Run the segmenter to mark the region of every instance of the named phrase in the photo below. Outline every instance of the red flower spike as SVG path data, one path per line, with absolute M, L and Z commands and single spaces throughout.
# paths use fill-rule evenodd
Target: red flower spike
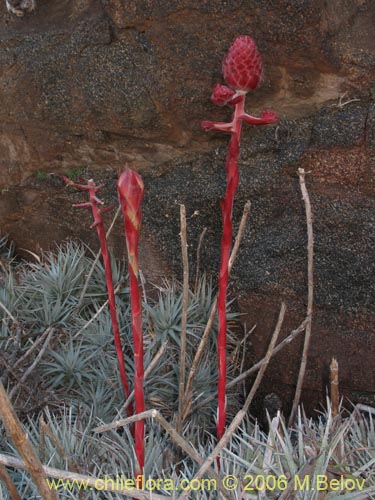
M 145 410 L 144 393 L 143 383 L 144 379 L 143 352 L 142 316 L 141 303 L 141 298 L 138 280 L 138 245 L 141 222 L 141 206 L 144 195 L 144 186 L 141 176 L 126 166 L 125 170 L 118 179 L 117 188 L 124 218 L 126 243 L 128 254 L 128 263 L 130 282 L 130 287 L 132 326 L 132 331 L 134 347 L 135 372 L 134 377 L 134 393 L 136 413 L 139 414 Z M 138 464 L 136 476 L 143 475 L 144 461 L 144 420 L 135 422 L 135 451 Z
M 218 84 L 216 84 L 213 89 L 212 95 L 211 96 L 211 100 L 215 105 L 222 106 L 226 105 L 230 101 L 234 94 L 234 91 L 226 86 Z
M 258 85 L 262 75 L 262 63 L 261 58 L 254 41 L 250 36 L 239 36 L 231 46 L 228 53 L 224 59 L 222 67 L 223 76 L 227 84 L 236 91 L 249 91 L 255 89 Z
M 238 160 L 242 128 L 243 122 L 255 125 L 274 123 L 278 121 L 277 115 L 273 112 L 268 110 L 264 110 L 260 118 L 249 115 L 244 110 L 246 92 L 255 88 L 259 83 L 262 72 L 262 66 L 261 59 L 254 42 L 250 36 L 240 36 L 235 40 L 223 62 L 223 73 L 225 81 L 235 92 L 229 97 L 228 87 L 216 85 L 211 99 L 217 105 L 229 104 L 235 108 L 230 122 L 215 122 L 203 120 L 199 123 L 205 131 L 216 130 L 231 133 L 226 163 L 226 177 L 227 183 L 225 197 L 220 203 L 222 212 L 223 228 L 221 243 L 221 258 L 219 276 L 218 311 L 219 330 L 218 335 L 218 398 L 217 437 L 219 441 L 224 434 L 226 422 L 226 374 L 227 370 L 226 347 L 227 326 L 226 321 L 226 310 L 228 279 L 228 268 L 233 234 L 232 223 L 233 203 L 239 180 Z M 220 457 L 218 457 L 218 466 L 220 469 Z
M 99 240 L 105 271 L 105 276 L 112 327 L 114 335 L 114 341 L 118 362 L 121 381 L 126 398 L 130 397 L 130 390 L 126 375 L 124 355 L 122 349 L 121 341 L 117 317 L 115 297 L 110 259 L 106 237 L 106 233 L 104 228 L 102 215 L 107 209 L 99 209 L 97 205 L 104 203 L 96 196 L 96 192 L 103 186 L 95 186 L 94 180 L 89 180 L 86 185 L 76 184 L 65 176 L 63 176 L 64 181 L 69 185 L 81 190 L 88 191 L 89 197 L 89 201 L 72 205 L 78 208 L 91 208 L 94 221 L 90 228 L 96 228 Z M 128 414 L 130 417 L 133 413 L 133 407 L 130 403 L 128 410 Z

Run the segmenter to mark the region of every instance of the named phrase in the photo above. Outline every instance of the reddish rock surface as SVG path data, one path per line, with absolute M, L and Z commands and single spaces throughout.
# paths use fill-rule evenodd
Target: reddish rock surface
M 10 15 L 0 3 L 0 229 L 10 235 L 20 249 L 48 248 L 67 237 L 80 237 L 96 245 L 94 234 L 87 229 L 90 222 L 70 206 L 81 197 L 64 186 L 57 174 L 71 174 L 81 167 L 83 176 L 104 181 L 103 197 L 110 203 L 116 201 L 115 178 L 126 161 L 144 175 L 146 189 L 143 242 L 143 266 L 152 280 L 173 272 L 180 274 L 178 203 L 185 202 L 189 217 L 189 237 L 192 261 L 201 229 L 208 226 L 206 242 L 202 252 L 203 268 L 217 273 L 221 224 L 218 200 L 224 193 L 224 166 L 227 137 L 216 133 L 204 134 L 196 123 L 197 119 L 227 120 L 230 110 L 214 107 L 209 100 L 213 84 L 222 81 L 220 73 L 223 56 L 238 33 L 255 37 L 266 69 L 262 86 L 248 97 L 247 109 L 255 114 L 265 108 L 276 110 L 282 119 L 277 126 L 245 130 L 240 164 L 241 182 L 235 209 L 237 221 L 246 198 L 252 201 L 252 216 L 233 275 L 233 290 L 248 326 L 257 323 L 249 356 L 255 359 L 264 353 L 282 298 L 289 306 L 283 334 L 303 320 L 306 291 L 306 227 L 296 171 L 300 166 L 311 172 L 307 180 L 314 211 L 315 250 L 315 310 L 312 344 L 303 396 L 310 409 L 324 400 L 330 358 L 338 357 L 343 393 L 355 401 L 374 402 L 375 387 L 374 374 L 374 196 L 375 120 L 374 93 L 375 39 L 373 35 L 375 4 L 370 0 L 229 1 L 83 0 L 39 0 L 37 11 L 20 19 Z M 298 370 L 302 342 L 296 342 L 275 360 L 262 387 L 262 393 L 275 392 L 289 405 Z M 118 254 L 124 249 L 120 225 L 113 232 L 111 244 Z

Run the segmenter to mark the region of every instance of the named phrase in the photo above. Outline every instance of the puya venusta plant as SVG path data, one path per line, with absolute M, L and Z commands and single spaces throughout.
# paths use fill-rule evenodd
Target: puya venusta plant
M 205 131 L 216 130 L 231 133 L 226 162 L 226 191 L 225 196 L 221 203 L 223 230 L 221 242 L 221 259 L 219 277 L 218 310 L 219 325 L 218 340 L 218 399 L 217 436 L 219 440 L 223 435 L 226 423 L 226 375 L 227 371 L 226 348 L 227 325 L 226 314 L 227 291 L 229 274 L 228 270 L 233 230 L 232 226 L 233 204 L 239 181 L 238 163 L 242 128 L 242 122 L 254 125 L 270 124 L 278 121 L 277 115 L 272 111 L 264 110 L 260 118 L 247 114 L 244 109 L 246 94 L 257 87 L 261 79 L 262 73 L 262 61 L 254 41 L 250 36 L 239 36 L 232 45 L 222 64 L 222 73 L 228 86 L 218 84 L 214 85 L 211 101 L 215 104 L 221 106 L 229 105 L 233 110 L 231 122 L 223 122 L 201 121 L 201 126 Z

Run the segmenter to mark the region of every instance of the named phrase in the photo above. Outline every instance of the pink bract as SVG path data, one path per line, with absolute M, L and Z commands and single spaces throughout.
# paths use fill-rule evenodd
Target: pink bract
M 250 36 L 243 35 L 236 38 L 223 62 L 222 70 L 225 81 L 231 88 L 237 91 L 247 91 L 255 89 L 258 85 L 262 75 L 262 64 L 261 57 L 254 41 Z
M 117 183 L 118 191 L 121 203 L 127 205 L 128 209 L 131 213 L 136 214 L 140 209 L 143 200 L 144 194 L 144 186 L 143 181 L 140 175 L 136 172 L 130 169 L 126 165 L 125 169 L 120 175 Z
M 226 86 L 218 84 L 215 84 L 211 97 L 211 100 L 215 105 L 222 106 L 226 105 L 234 95 L 234 91 Z

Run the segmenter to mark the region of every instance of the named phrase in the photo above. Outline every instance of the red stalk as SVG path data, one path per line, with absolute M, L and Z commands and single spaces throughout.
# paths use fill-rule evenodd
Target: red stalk
M 234 112 L 230 123 L 221 122 L 201 121 L 201 125 L 204 130 L 217 130 L 231 133 L 226 163 L 226 179 L 227 183 L 225 197 L 221 202 L 223 225 L 223 232 L 221 242 L 221 258 L 219 278 L 218 311 L 219 326 L 218 337 L 218 400 L 217 435 L 218 441 L 223 436 L 226 423 L 226 375 L 227 371 L 226 348 L 227 325 L 226 320 L 226 309 L 228 278 L 228 267 L 232 242 L 232 223 L 233 203 L 239 180 L 238 161 L 242 127 L 242 121 L 255 125 L 273 123 L 278 121 L 277 114 L 267 110 L 263 111 L 261 118 L 254 117 L 245 113 L 244 106 L 247 92 L 255 88 L 259 83 L 262 72 L 262 66 L 260 56 L 252 39 L 247 36 L 241 36 L 235 40 L 223 62 L 223 75 L 231 88 L 217 84 L 214 87 L 211 99 L 213 103 L 221 106 L 226 105 L 234 106 Z
M 223 232 L 221 242 L 221 259 L 219 277 L 218 312 L 219 325 L 218 338 L 218 403 L 217 436 L 219 441 L 224 432 L 226 420 L 226 374 L 227 370 L 226 361 L 226 337 L 227 333 L 226 312 L 226 307 L 228 280 L 228 266 L 232 243 L 232 235 L 233 231 L 232 224 L 233 203 L 239 180 L 238 164 L 239 152 L 242 124 L 242 120 L 238 117 L 243 111 L 245 96 L 241 96 L 241 101 L 236 104 L 232 122 L 233 126 L 226 162 L 226 174 L 227 184 L 225 198 L 221 200 L 221 204 L 223 223 Z
M 128 265 L 130 280 L 131 310 L 132 322 L 132 331 L 134 346 L 134 357 L 135 363 L 134 386 L 135 408 L 137 415 L 145 410 L 144 393 L 143 385 L 144 377 L 143 354 L 142 314 L 141 305 L 141 297 L 138 280 L 138 248 L 141 220 L 141 205 L 143 200 L 144 188 L 142 179 L 140 175 L 126 167 L 125 171 L 120 176 L 117 185 L 118 192 L 124 218 L 125 234 L 128 256 Z M 144 466 L 144 420 L 135 422 L 135 451 L 139 468 L 135 476 L 141 477 Z
M 104 204 L 96 195 L 101 186 L 95 186 L 94 181 L 90 179 L 86 185 L 82 185 L 76 184 L 65 177 L 63 177 L 66 183 L 75 187 L 89 192 L 89 202 L 72 205 L 79 208 L 91 208 L 93 216 L 94 222 L 91 227 L 96 227 L 101 249 L 105 272 L 105 276 L 111 320 L 114 334 L 114 342 L 116 350 L 121 380 L 126 399 L 130 394 L 130 390 L 126 375 L 124 355 L 122 349 L 121 340 L 117 318 L 115 297 L 114 290 L 110 258 L 107 245 L 106 234 L 103 223 L 102 214 L 109 210 L 107 208 L 103 209 L 99 209 L 97 204 Z M 133 413 L 133 408 L 131 404 L 127 411 L 130 417 Z

